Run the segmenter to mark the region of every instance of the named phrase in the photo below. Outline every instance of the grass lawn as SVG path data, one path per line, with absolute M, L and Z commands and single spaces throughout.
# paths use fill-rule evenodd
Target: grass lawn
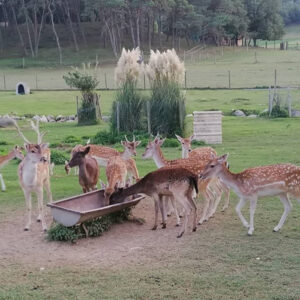
M 299 248 L 300 234 L 299 222 L 300 214 L 300 206 L 293 200 L 294 207 L 281 232 L 275 234 L 271 230 L 277 223 L 283 211 L 282 203 L 276 198 L 259 199 L 255 217 L 255 231 L 253 237 L 248 237 L 234 210 L 238 198 L 232 193 L 230 209 L 224 214 L 218 213 L 215 218 L 203 226 L 194 234 L 184 236 L 182 242 L 176 241 L 174 249 L 167 249 L 159 256 L 156 251 L 162 246 L 154 239 L 151 247 L 147 248 L 151 260 L 139 261 L 132 255 L 132 263 L 128 265 L 114 265 L 104 267 L 96 261 L 91 267 L 81 264 L 67 265 L 62 262 L 59 266 L 51 267 L 43 271 L 30 263 L 24 264 L 17 261 L 7 263 L 0 260 L 0 299 L 171 299 L 299 299 L 300 291 L 300 252 Z M 214 146 L 219 154 L 228 153 L 231 170 L 236 172 L 248 167 L 284 162 L 290 162 L 300 165 L 299 148 L 300 121 L 296 118 L 267 120 L 224 116 L 223 121 L 223 144 Z M 74 97 L 78 92 L 38 92 L 25 97 L 16 97 L 11 92 L 0 93 L 0 114 L 13 112 L 20 115 L 25 113 L 52 114 L 73 114 L 75 109 Z M 260 111 L 267 107 L 268 91 L 223 91 L 202 91 L 188 90 L 187 95 L 187 112 L 206 109 L 218 109 L 227 113 L 236 108 L 246 108 Z M 17 163 L 13 161 L 1 171 L 7 185 L 7 192 L 0 194 L 0 220 L 6 218 L 7 214 L 22 213 L 25 209 L 24 199 L 18 184 L 16 175 Z M 49 132 L 44 140 L 54 143 L 61 142 L 67 135 L 74 135 L 78 137 L 94 135 L 98 130 L 107 128 L 107 124 L 79 127 L 73 124 L 60 123 L 40 125 Z M 54 200 L 81 192 L 76 176 L 65 176 L 63 166 L 56 166 L 51 182 Z M 5 151 L 22 142 L 13 129 L 0 129 L 0 141 L 5 141 L 9 145 L 1 145 L 0 150 Z M 141 160 L 141 154 L 145 149 L 139 148 L 136 160 L 141 176 L 156 168 L 153 162 Z M 111 92 L 101 92 L 103 114 L 108 114 L 113 97 Z M 164 148 L 163 151 L 168 158 L 181 157 L 180 148 Z M 26 122 L 20 122 L 26 136 L 33 139 L 34 135 Z M 191 131 L 192 118 L 187 118 L 187 134 Z M 291 91 L 294 99 L 300 96 L 298 91 Z M 248 205 L 244 210 L 247 219 L 249 215 Z M 92 251 L 87 243 L 86 256 Z M 104 168 L 100 175 L 104 179 Z

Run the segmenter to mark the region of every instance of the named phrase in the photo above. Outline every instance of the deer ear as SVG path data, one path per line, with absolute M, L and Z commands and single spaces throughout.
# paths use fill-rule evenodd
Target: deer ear
M 41 150 L 47 149 L 49 147 L 49 143 L 44 143 L 40 145 Z
M 160 147 L 162 144 L 163 144 L 166 139 L 166 138 L 162 139 L 159 139 L 158 143 Z
M 126 146 L 126 141 L 121 141 L 121 143 L 125 148 Z
M 219 163 L 223 163 L 227 161 L 229 154 L 225 154 L 217 158 L 217 160 Z
M 136 147 L 140 145 L 141 141 L 136 141 L 135 143 Z
M 191 140 L 189 141 L 193 141 L 195 139 L 195 135 L 193 134 L 192 134 L 189 139 Z
M 90 146 L 86 147 L 84 151 L 83 150 L 84 155 L 88 154 L 90 150 Z
M 179 142 L 183 141 L 182 140 L 182 137 L 178 136 L 180 135 L 175 134 L 175 135 Z
M 69 165 L 68 164 L 68 161 L 66 159 L 65 161 L 65 166 Z
M 29 152 L 29 144 L 28 143 L 24 143 L 24 147 L 27 152 Z

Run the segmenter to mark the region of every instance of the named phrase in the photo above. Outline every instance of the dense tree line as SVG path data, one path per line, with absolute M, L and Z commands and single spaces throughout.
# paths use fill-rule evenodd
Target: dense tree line
M 116 58 L 124 45 L 131 47 L 142 46 L 149 49 L 154 46 L 161 48 L 166 40 L 175 48 L 179 48 L 182 40 L 191 45 L 199 42 L 210 43 L 218 45 L 230 42 L 236 43 L 238 39 L 247 38 L 248 42 L 252 40 L 263 39 L 272 40 L 282 38 L 284 23 L 292 23 L 300 21 L 300 0 L 0 0 L 0 49 L 5 46 L 5 33 L 12 29 L 18 36 L 19 45 L 25 55 L 37 56 L 41 39 L 46 29 L 50 27 L 62 60 L 60 36 L 57 27 L 63 25 L 68 32 L 76 51 L 87 43 L 85 28 L 84 24 L 89 23 L 97 24 L 99 39 L 104 47 L 110 45 Z

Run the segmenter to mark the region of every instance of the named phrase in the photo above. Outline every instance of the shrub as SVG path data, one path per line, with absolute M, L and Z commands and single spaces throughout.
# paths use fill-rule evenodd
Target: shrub
M 63 142 L 68 144 L 71 143 L 71 144 L 74 143 L 80 143 L 81 141 L 81 139 L 72 135 L 68 136 L 63 140 Z
M 56 165 L 61 165 L 65 163 L 65 161 L 69 159 L 69 158 L 64 152 L 57 150 L 52 150 L 51 153 L 51 162 L 52 162 Z
M 94 237 L 101 236 L 103 232 L 108 230 L 114 223 L 121 223 L 128 219 L 131 212 L 131 208 L 127 208 L 117 212 L 97 218 L 93 220 L 84 222 L 85 227 L 87 228 L 89 237 Z M 63 241 L 76 242 L 76 240 L 86 237 L 86 234 L 82 226 L 77 225 L 70 227 L 66 227 L 59 224 L 55 224 L 51 226 L 48 232 L 47 238 L 51 241 Z
M 180 146 L 180 144 L 178 140 L 174 138 L 167 138 L 162 145 L 162 147 L 175 147 L 173 148 Z
M 136 88 L 136 84 L 132 81 L 127 80 L 122 86 L 121 89 L 117 91 L 116 98 L 113 104 L 112 108 L 111 125 L 111 129 L 113 132 L 117 132 L 117 106 L 119 105 L 119 126 L 120 131 L 125 132 L 131 132 L 135 130 L 139 130 L 142 129 L 142 97 Z
M 9 144 L 5 141 L 0 141 L 0 145 L 7 145 Z

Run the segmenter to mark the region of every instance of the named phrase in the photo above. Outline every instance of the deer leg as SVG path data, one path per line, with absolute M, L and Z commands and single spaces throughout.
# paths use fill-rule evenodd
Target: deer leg
M 204 205 L 201 218 L 200 219 L 198 223 L 199 225 L 203 224 L 203 222 L 208 220 L 207 218 L 207 214 L 209 207 L 211 199 L 214 197 L 212 193 L 207 189 L 203 192 L 202 190 L 202 195 L 204 199 Z
M 180 216 L 179 216 L 175 201 L 174 197 L 171 197 L 169 198 L 171 202 L 174 209 L 174 211 L 176 218 L 176 226 L 179 226 L 180 224 Z
M 193 231 L 196 231 L 197 227 L 197 206 L 195 202 L 195 201 L 191 195 L 190 194 L 187 198 L 192 209 L 194 213 L 193 226 Z
M 166 227 L 166 219 L 165 210 L 164 210 L 165 208 L 164 197 L 160 195 L 159 196 L 159 207 L 161 212 L 162 218 L 162 228 L 165 229 Z
M 223 212 L 229 207 L 230 197 L 230 189 L 224 184 L 223 183 L 225 195 L 225 203 L 222 209 L 222 213 Z
M 47 226 L 45 220 L 44 214 L 43 201 L 43 188 L 40 188 L 37 192 L 37 196 L 39 212 L 41 217 L 42 229 L 45 231 L 47 231 Z
M 185 209 L 185 215 L 184 220 L 182 224 L 181 229 L 177 237 L 178 238 L 182 237 L 182 236 L 186 230 L 187 225 L 191 211 L 191 209 L 188 202 L 186 195 L 184 195 L 181 193 L 176 193 L 176 197 L 175 194 L 174 192 L 174 196 L 178 202 L 182 203 L 182 204 Z
M 285 194 L 281 194 L 283 195 L 279 195 L 280 201 L 283 203 L 284 207 L 284 211 L 278 224 L 276 227 L 274 227 L 273 231 L 276 232 L 280 230 L 284 224 L 286 219 L 292 208 L 292 204 L 289 199 L 287 195 Z
M 255 197 L 256 198 L 251 198 L 250 201 L 250 226 L 248 231 L 248 235 L 252 235 L 254 230 L 254 219 L 255 209 L 256 211 L 257 198 Z
M 52 194 L 50 186 L 50 181 L 49 179 L 45 181 L 44 185 L 47 195 L 47 197 L 50 203 L 54 202 L 53 201 Z
M 242 198 L 241 198 L 235 209 L 236 209 L 236 211 L 241 221 L 244 226 L 244 227 L 249 228 L 249 224 L 244 217 L 241 212 L 241 210 L 244 206 L 246 202 L 246 199 Z
M 171 207 L 170 202 L 172 201 L 168 201 L 171 199 L 168 197 L 167 196 L 166 203 L 167 216 L 170 217 L 174 209 L 174 208 L 173 204 Z
M 208 218 L 211 218 L 215 213 L 222 197 L 222 190 L 218 188 L 217 189 L 217 190 L 215 194 L 215 201 L 213 202 L 213 206 L 208 216 Z
M 30 229 L 31 223 L 32 204 L 31 197 L 31 192 L 29 192 L 25 190 L 23 190 L 25 198 L 27 213 L 27 223 L 24 229 L 26 231 L 28 231 Z
M 155 198 L 157 197 L 153 197 L 155 206 L 155 218 L 154 227 L 153 225 L 152 230 L 156 230 L 158 225 L 158 214 L 159 206 L 158 201 L 160 200 Z
M 0 176 L 1 188 L 2 191 L 6 191 L 6 187 L 4 182 L 2 174 L 0 172 Z

